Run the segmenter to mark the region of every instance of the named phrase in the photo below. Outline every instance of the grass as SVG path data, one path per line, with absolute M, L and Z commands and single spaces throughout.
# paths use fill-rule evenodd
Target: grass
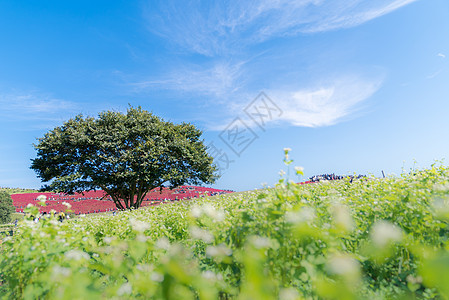
M 40 191 L 32 189 L 16 188 L 8 188 L 4 187 L 6 188 L 0 188 L 0 191 L 4 191 L 11 195 L 13 194 L 26 193 L 36 193 Z

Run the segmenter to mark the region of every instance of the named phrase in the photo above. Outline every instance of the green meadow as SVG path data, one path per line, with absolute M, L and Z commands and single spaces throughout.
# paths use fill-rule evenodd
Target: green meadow
M 449 167 L 435 165 L 428 169 L 416 171 L 397 177 L 331 181 L 302 185 L 283 179 L 273 188 L 167 204 L 120 212 L 116 215 L 103 215 L 60 222 L 52 218 L 45 218 L 36 223 L 26 219 L 20 222 L 12 237 L 4 237 L 1 246 L 0 272 L 1 276 L 0 296 L 5 299 L 232 299 L 447 299 L 449 294 L 449 202 Z M 38 207 L 29 207 L 28 214 L 36 214 Z

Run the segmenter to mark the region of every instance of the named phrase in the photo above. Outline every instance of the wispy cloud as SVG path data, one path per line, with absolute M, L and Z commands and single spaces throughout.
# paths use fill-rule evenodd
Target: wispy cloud
M 361 108 L 361 104 L 370 97 L 381 87 L 382 79 L 368 80 L 354 77 L 338 78 L 334 82 L 313 88 L 301 89 L 286 91 L 268 91 L 271 97 L 276 100 L 283 113 L 278 120 L 294 126 L 309 127 L 316 127 L 333 125 L 347 118 Z
M 265 120 L 267 126 L 283 125 L 301 127 L 316 127 L 331 126 L 348 119 L 355 113 L 359 111 L 364 107 L 364 103 L 379 90 L 382 84 L 383 78 L 363 78 L 359 76 L 348 76 L 350 75 L 329 80 L 324 84 L 317 84 L 314 88 L 300 86 L 287 88 L 280 90 L 273 89 L 265 91 L 268 96 L 282 112 L 279 116 L 274 117 L 270 120 Z M 232 117 L 220 119 L 213 122 L 209 122 L 208 129 L 217 131 L 222 130 L 236 117 L 243 119 L 248 126 L 253 127 L 259 126 L 254 122 L 244 113 L 244 108 L 253 100 L 246 95 L 241 95 L 229 100 L 228 104 L 220 110 L 232 112 Z M 242 99 L 246 99 L 246 102 L 241 102 Z M 252 96 L 256 95 L 255 91 Z
M 443 64 L 444 65 L 444 62 L 442 61 L 439 61 L 438 66 L 436 71 L 434 71 L 425 77 L 428 79 L 432 79 L 438 76 L 442 73 L 445 68 L 444 66 L 441 66 Z M 446 55 L 442 53 L 438 53 L 437 55 L 438 57 L 443 59 L 444 60 L 446 57 Z
M 443 70 L 439 70 L 431 74 L 426 76 L 427 79 L 432 79 L 439 75 L 442 71 Z
M 206 0 L 182 1 L 165 0 L 156 5 L 152 2 L 151 8 L 146 9 L 147 26 L 150 31 L 165 38 L 189 51 L 208 56 L 225 55 L 275 37 L 322 32 L 344 28 L 354 27 L 394 11 L 417 0 L 379 0 L 375 1 L 359 0 L 299 0 L 229 1 L 211 2 Z
M 59 99 L 55 98 L 45 95 L 39 95 L 28 93 L 23 93 L 19 94 L 6 94 L 0 95 L 0 105 L 3 111 L 19 111 L 23 113 L 56 113 L 62 111 L 66 111 L 75 108 L 76 105 L 72 102 Z
M 60 120 L 62 116 L 67 116 L 78 109 L 78 105 L 70 101 L 55 98 L 49 95 L 36 92 L 12 92 L 0 94 L 0 115 L 2 118 L 18 120 L 39 120 L 47 122 L 55 120 Z M 35 124 L 32 126 L 42 127 L 41 125 Z
M 376 93 L 382 85 L 383 77 L 379 76 L 376 78 L 365 78 L 361 76 L 342 75 L 320 84 L 312 84 L 308 87 L 305 87 L 299 83 L 295 86 L 279 89 L 268 89 L 264 91 L 268 96 L 282 112 L 281 116 L 274 117 L 270 120 L 265 120 L 267 126 L 277 126 L 318 127 L 331 126 L 343 121 L 350 119 L 355 113 L 360 112 L 365 108 L 366 101 Z M 223 130 L 233 120 L 237 117 L 244 120 L 247 125 L 251 127 L 259 126 L 249 118 L 243 111 L 260 91 L 254 91 L 246 93 L 236 93 L 228 97 L 226 103 L 216 103 L 216 111 L 213 115 L 214 119 L 204 120 L 208 130 L 217 131 Z
M 332 59 L 323 55 L 319 57 L 309 53 L 308 58 L 302 57 L 300 41 L 292 47 L 277 47 L 276 43 L 267 42 L 276 38 L 295 37 L 301 41 L 302 36 L 357 26 L 392 12 L 417 0 L 306 0 L 218 1 L 214 2 L 202 0 L 182 1 L 165 0 L 157 2 L 150 1 L 144 16 L 148 29 L 153 33 L 164 38 L 173 45 L 173 49 L 179 54 L 179 49 L 195 54 L 195 59 L 185 56 L 190 64 L 173 63 L 167 67 L 168 72 L 154 77 L 136 81 L 132 85 L 136 91 L 157 90 L 167 90 L 211 97 L 205 100 L 217 106 L 214 121 L 204 120 L 212 130 L 222 126 L 223 121 L 234 117 L 244 104 L 263 90 L 278 100 L 285 114 L 277 121 L 294 126 L 314 127 L 334 125 L 353 114 L 360 106 L 380 88 L 383 80 L 366 80 L 358 71 L 332 69 Z M 330 73 L 334 73 L 333 80 L 326 80 L 327 84 L 318 84 Z M 308 74 L 313 69 L 313 77 Z M 264 51 L 269 54 L 260 54 Z
M 165 74 L 161 75 L 159 79 L 142 80 L 132 84 L 136 89 L 141 90 L 152 89 L 156 88 L 174 90 L 185 92 L 189 92 L 197 94 L 208 95 L 219 97 L 235 92 L 240 89 L 243 83 L 241 80 L 243 61 L 235 64 L 222 62 L 218 62 L 209 67 L 192 66 L 188 67 L 184 66 L 172 70 Z
M 312 24 L 306 26 L 304 32 L 321 32 L 343 28 L 347 28 L 354 27 L 392 12 L 417 0 L 397 0 L 375 1 L 370 1 L 357 0 L 353 1 L 333 1 L 334 8 L 330 5 L 327 7 L 335 10 L 329 12 L 329 10 L 318 19 L 314 20 Z M 327 1 L 329 5 L 331 1 Z

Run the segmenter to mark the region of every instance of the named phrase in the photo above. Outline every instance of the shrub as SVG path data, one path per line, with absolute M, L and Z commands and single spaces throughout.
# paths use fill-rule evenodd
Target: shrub
M 11 219 L 11 214 L 15 212 L 15 208 L 14 208 L 11 196 L 6 192 L 2 191 L 0 191 L 0 224 L 10 223 Z

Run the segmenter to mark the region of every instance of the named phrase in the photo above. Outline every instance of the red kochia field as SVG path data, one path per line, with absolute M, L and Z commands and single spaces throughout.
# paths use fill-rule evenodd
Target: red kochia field
M 42 193 L 31 193 L 15 194 L 11 195 L 16 212 L 23 212 L 29 203 L 35 205 L 39 202 L 36 197 L 43 195 L 47 196 L 46 207 L 40 207 L 40 213 L 46 212 L 49 213 L 52 209 L 58 212 L 64 211 L 68 208 L 62 202 L 67 202 L 72 206 L 71 209 L 76 214 L 96 213 L 117 210 L 115 205 L 110 196 L 106 195 L 104 191 L 91 191 L 69 195 L 61 193 L 44 192 Z M 172 190 L 163 187 L 162 191 L 155 189 L 149 192 L 142 203 L 142 206 L 156 205 L 165 201 L 175 201 L 185 199 L 197 198 L 201 196 L 211 196 L 229 193 L 233 191 L 194 186 L 181 186 Z

